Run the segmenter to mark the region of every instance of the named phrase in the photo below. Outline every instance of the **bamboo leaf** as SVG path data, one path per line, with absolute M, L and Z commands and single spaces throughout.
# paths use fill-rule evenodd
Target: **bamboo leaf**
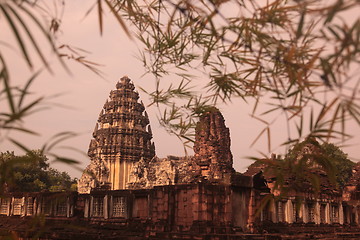
M 103 12 L 102 7 L 101 3 L 102 5 L 102 0 L 97 0 L 98 8 L 98 15 L 99 21 L 100 35 L 104 34 L 103 33 L 103 16 L 102 18 Z
M 121 26 L 124 31 L 131 40 L 132 38 L 132 37 L 126 25 L 122 19 L 120 15 L 115 9 L 111 2 L 109 1 L 111 0 L 104 0 L 107 5 L 117 20 L 118 22 Z
M 74 165 L 79 164 L 79 161 L 75 160 L 75 159 L 63 157 L 57 156 L 56 157 L 54 161 L 55 162 L 59 162 L 71 165 Z
M 31 152 L 31 150 L 24 145 L 18 141 L 14 139 L 10 138 L 9 137 L 9 141 L 16 145 L 17 146 L 21 149 L 25 151 L 26 152 Z
M 42 151 L 46 152 L 50 152 L 55 146 L 64 141 L 74 137 L 78 135 L 77 134 L 73 132 L 67 131 L 63 132 L 61 132 L 53 136 L 47 143 L 43 145 L 42 150 Z
M 300 19 L 296 33 L 296 38 L 299 39 L 302 35 L 302 30 L 304 25 L 305 15 L 306 13 L 306 9 L 304 9 L 301 11 L 301 15 Z
M 250 147 L 253 147 L 255 144 L 266 131 L 267 131 L 268 127 L 265 127 L 257 136 L 254 140 L 250 145 Z
M 13 20 L 8 12 L 9 6 L 6 4 L 0 4 L 0 9 L 3 13 L 5 17 L 7 20 L 7 22 L 10 26 L 17 42 L 26 61 L 30 68 L 34 67 L 33 66 L 33 65 L 24 42 L 20 34 L 20 32 L 16 26 L 15 22 Z
M 21 88 L 21 94 L 18 102 L 18 106 L 16 106 L 20 109 L 25 98 L 29 93 L 28 90 L 30 86 L 36 78 L 41 72 L 42 71 L 37 71 L 36 73 L 32 75 L 28 81 L 27 80 L 26 84 L 22 90 Z
M 7 96 L 7 100 L 9 104 L 10 109 L 12 114 L 15 114 L 16 110 L 14 102 L 14 97 L 12 93 L 12 91 L 9 85 L 9 81 L 5 67 L 1 70 L 0 75 L 0 79 L 3 79 L 5 91 Z
M 268 144 L 268 152 L 271 152 L 271 136 L 270 129 L 268 126 L 267 130 L 267 134 Z
M 16 18 L 23 28 L 22 29 L 26 32 L 28 37 L 36 51 L 46 68 L 49 69 L 50 72 L 52 72 L 50 67 L 40 48 L 34 38 L 29 29 L 30 29 L 25 23 L 15 10 L 9 5 L 8 7 L 12 13 Z
M 46 39 L 52 50 L 56 55 L 59 61 L 65 70 L 69 73 L 70 73 L 69 69 L 68 68 L 62 59 L 60 55 L 57 50 L 57 49 L 53 40 L 49 34 L 49 32 L 45 30 L 45 29 L 38 19 L 25 7 L 25 4 L 21 4 L 16 6 L 29 16 L 27 17 L 30 17 L 37 27 L 42 33 L 43 35 Z M 47 70 L 51 72 L 51 69 L 47 68 Z
M 2 129 L 14 130 L 30 134 L 39 136 L 40 134 L 37 133 L 37 132 L 27 129 L 19 127 L 9 126 L 1 126 Z

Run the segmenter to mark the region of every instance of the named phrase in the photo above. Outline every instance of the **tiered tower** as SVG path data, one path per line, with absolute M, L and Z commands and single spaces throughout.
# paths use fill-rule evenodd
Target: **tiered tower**
M 91 160 L 90 164 L 79 181 L 78 188 L 80 192 L 84 193 L 89 192 L 91 188 L 104 188 L 112 190 L 125 189 L 128 182 L 133 165 L 141 159 L 145 161 L 150 161 L 155 155 L 155 145 L 151 142 L 152 134 L 147 113 L 143 104 L 138 102 L 139 94 L 135 91 L 135 87 L 128 77 L 123 77 L 116 85 L 116 90 L 112 90 L 109 97 L 101 111 L 93 133 L 93 138 L 90 143 L 88 154 Z
M 200 168 L 200 175 L 211 182 L 217 182 L 230 183 L 231 176 L 235 171 L 232 166 L 233 162 L 232 154 L 230 148 L 230 136 L 229 129 L 226 127 L 224 118 L 218 109 L 214 108 L 200 116 L 199 122 L 197 123 L 195 137 L 194 149 L 195 157 L 195 161 Z

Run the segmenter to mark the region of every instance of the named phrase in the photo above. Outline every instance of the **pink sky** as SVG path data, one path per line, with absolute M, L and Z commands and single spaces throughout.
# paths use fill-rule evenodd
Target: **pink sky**
M 58 132 L 67 131 L 79 132 L 79 136 L 64 143 L 63 145 L 74 147 L 86 153 L 98 115 L 110 92 L 121 77 L 125 75 L 132 79 L 135 85 L 150 89 L 154 86 L 153 77 L 149 75 L 142 77 L 144 70 L 141 63 L 136 57 L 139 46 L 127 37 L 109 13 L 104 20 L 105 24 L 103 37 L 99 34 L 97 14 L 95 11 L 84 19 L 85 13 L 95 1 L 91 0 L 67 0 L 61 27 L 62 32 L 58 36 L 58 41 L 64 43 L 90 51 L 88 59 L 104 65 L 101 69 L 105 74 L 105 80 L 100 78 L 84 67 L 71 61 L 67 63 L 73 75 L 67 74 L 58 63 L 56 59 L 52 58 L 52 65 L 56 73 L 52 75 L 44 71 L 35 82 L 33 90 L 36 94 L 49 96 L 63 92 L 63 95 L 49 101 L 55 104 L 48 109 L 27 117 L 24 126 L 39 132 L 42 136 L 36 137 L 22 134 L 6 133 L 11 137 L 16 138 L 26 144 L 30 148 L 39 148 L 45 141 Z M 247 105 L 240 99 L 235 99 L 231 105 L 220 107 L 230 131 L 232 141 L 231 145 L 235 169 L 241 172 L 253 161 L 246 160 L 245 156 L 259 156 L 258 151 L 267 153 L 267 147 L 266 138 L 261 139 L 253 148 L 249 147 L 264 126 L 262 123 L 249 117 L 252 110 L 252 104 Z M 160 127 L 156 116 L 158 111 L 155 107 L 147 108 L 152 128 L 157 156 L 162 157 L 169 155 L 184 155 L 182 144 L 177 138 L 168 134 Z M 12 81 L 21 84 L 30 74 L 24 62 L 20 60 L 19 54 L 0 45 L 1 50 L 5 50 Z M 272 152 L 283 154 L 285 150 L 277 146 L 286 139 L 284 118 L 278 117 L 272 129 Z M 55 152 L 80 160 L 80 167 L 85 168 L 89 161 L 86 156 L 64 149 L 59 148 Z M 359 138 L 355 138 L 352 142 L 354 146 L 344 149 L 353 160 L 359 157 Z M 73 176 L 79 177 L 81 172 L 63 164 L 52 165 L 62 171 L 67 171 Z M 0 151 L 13 150 L 19 153 L 18 149 L 7 141 L 1 135 Z M 11 44 L 15 45 L 10 31 L 5 31 L 6 38 Z M 353 134 L 358 135 L 359 125 L 351 124 Z M 148 101 L 146 94 L 139 91 L 141 98 L 146 105 Z M 66 108 L 54 106 L 60 104 L 67 106 Z M 3 109 L 4 102 L 0 102 Z

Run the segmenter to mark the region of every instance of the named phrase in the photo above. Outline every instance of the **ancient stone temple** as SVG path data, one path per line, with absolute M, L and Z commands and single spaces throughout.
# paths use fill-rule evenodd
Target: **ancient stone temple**
M 140 161 L 147 162 L 151 160 L 155 155 L 155 148 L 153 143 L 151 142 L 152 134 L 147 113 L 146 112 L 143 103 L 138 101 L 139 95 L 135 90 L 134 85 L 128 77 L 123 77 L 116 85 L 116 90 L 112 90 L 101 111 L 93 133 L 93 139 L 91 140 L 88 152 L 91 162 L 84 172 L 78 184 L 78 189 L 80 193 L 89 193 L 91 189 L 100 188 L 112 190 L 125 189 L 130 177 L 130 173 L 134 164 Z
M 194 156 L 160 158 L 156 156 L 147 114 L 142 103 L 138 102 L 139 96 L 129 78 L 123 77 L 116 85 L 116 90 L 111 91 L 109 97 L 100 113 L 89 148 L 90 163 L 84 172 L 78 184 L 78 192 L 45 192 L 29 193 L 17 192 L 3 194 L 0 199 L 0 239 L 2 232 L 13 235 L 13 229 L 24 239 L 34 238 L 39 233 L 28 230 L 33 223 L 32 217 L 46 218 L 45 227 L 41 227 L 41 239 L 151 239 L 155 240 L 172 239 L 193 239 L 206 240 L 239 239 L 260 240 L 271 239 L 284 240 L 295 239 L 299 240 L 318 239 L 338 240 L 343 239 L 360 239 L 360 162 L 353 167 L 351 176 L 340 189 L 329 177 L 322 164 L 317 164 L 324 156 L 319 143 L 310 138 L 291 150 L 285 159 L 277 155 L 254 162 L 245 173 L 235 172 L 230 147 L 230 134 L 220 110 L 214 108 L 202 114 L 195 129 Z M 300 168 L 302 164 L 306 164 L 307 168 Z M 69 225 L 69 230 L 63 227 Z
M 130 189 L 148 189 L 157 186 L 194 183 L 203 181 L 229 184 L 232 175 L 235 171 L 232 166 L 232 156 L 230 148 L 230 135 L 229 130 L 225 125 L 225 121 L 219 110 L 215 108 L 201 116 L 197 125 L 194 148 L 195 156 L 181 157 L 169 156 L 165 158 L 159 158 L 155 155 L 154 144 L 150 141 L 152 136 L 148 118 L 143 105 L 138 102 L 139 95 L 134 91 L 134 87 L 129 78 L 125 77 L 117 83 L 116 90 L 112 91 L 101 112 L 95 128 L 88 152 L 91 162 L 84 172 L 79 182 L 78 189 L 79 193 L 89 193 L 91 189 L 101 188 L 107 190 Z

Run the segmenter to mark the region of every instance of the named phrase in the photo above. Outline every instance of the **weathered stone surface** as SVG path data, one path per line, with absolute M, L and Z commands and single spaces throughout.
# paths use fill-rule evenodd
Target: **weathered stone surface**
M 347 186 L 359 186 L 360 188 L 360 162 L 359 162 L 357 163 L 356 163 L 352 170 L 352 175 L 347 184 Z
M 360 192 L 360 162 L 359 162 L 355 164 L 352 170 L 352 175 L 349 180 L 344 189 L 342 195 L 343 199 L 347 201 L 351 201 L 354 205 L 360 205 L 360 198 L 359 200 Z
M 132 171 L 130 175 L 130 180 L 126 188 L 134 189 L 149 188 L 155 187 L 153 186 L 171 185 L 182 183 L 188 183 L 195 182 L 197 178 L 196 172 L 193 171 L 194 165 L 193 157 L 179 157 L 169 156 L 166 158 L 161 158 L 155 157 L 150 161 L 146 162 L 143 159 L 133 165 Z
M 151 160 L 155 155 L 155 149 L 154 145 L 151 141 L 152 135 L 147 114 L 144 112 L 145 108 L 143 104 L 138 102 L 139 94 L 135 91 L 135 87 L 128 77 L 123 77 L 116 85 L 116 90 L 112 90 L 109 97 L 101 111 L 93 133 L 93 138 L 90 143 L 88 154 L 91 160 L 90 164 L 86 169 L 78 184 L 79 193 L 89 193 L 92 188 L 102 188 L 115 190 L 118 189 L 124 189 L 130 177 L 130 173 L 133 165 L 142 159 L 142 161 L 147 162 Z
M 109 169 L 107 168 L 105 163 L 98 159 L 93 159 L 90 163 L 85 169 L 83 174 L 78 183 L 78 192 L 81 193 L 89 193 L 91 189 L 93 189 L 108 181 L 108 177 Z
M 203 114 L 200 119 L 196 127 L 195 143 L 194 144 L 195 160 L 198 166 L 200 166 L 201 172 L 201 176 L 210 181 L 223 182 L 229 183 L 231 175 L 235 172 L 232 166 L 233 162 L 232 155 L 230 148 L 230 135 L 229 130 L 225 125 L 225 121 L 219 110 L 213 108 L 213 110 Z
M 230 137 L 229 130 L 225 125 L 223 115 L 217 110 L 209 112 L 201 116 L 196 128 L 196 132 L 194 148 L 195 157 L 178 157 L 170 156 L 160 159 L 156 157 L 149 161 L 140 160 L 134 166 L 131 175 L 127 188 L 151 188 L 154 186 L 192 183 L 202 181 L 230 183 L 231 177 L 235 172 L 232 166 L 232 155 L 230 149 Z

